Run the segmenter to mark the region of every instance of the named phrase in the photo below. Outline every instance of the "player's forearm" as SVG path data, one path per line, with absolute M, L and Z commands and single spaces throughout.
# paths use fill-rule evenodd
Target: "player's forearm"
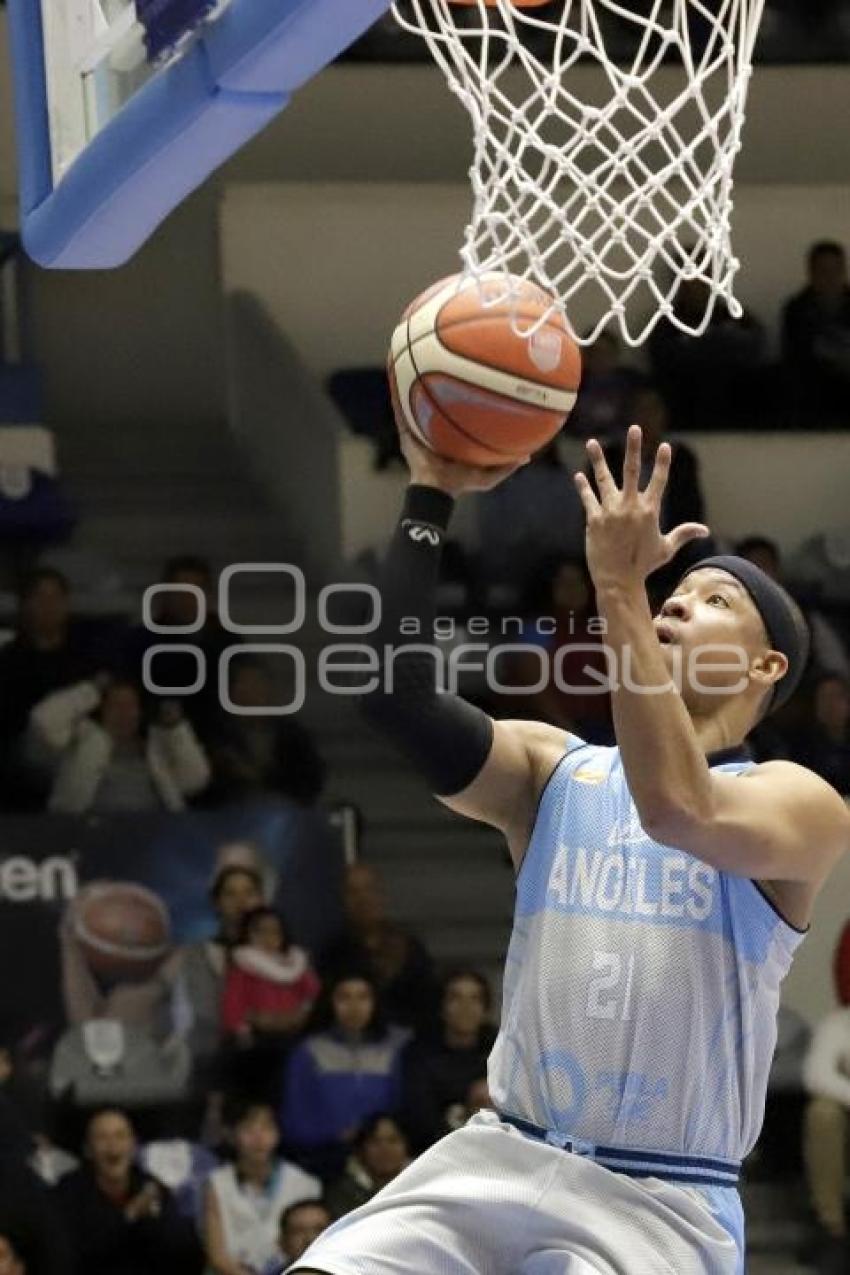
M 712 798 L 710 773 L 694 727 L 670 676 L 655 632 L 644 587 L 612 585 L 597 590 L 598 609 L 606 625 L 605 640 L 614 657 L 612 703 L 614 727 L 630 791 L 643 827 L 661 840 L 674 841 L 681 831 L 708 818 Z
M 455 695 L 440 693 L 438 686 L 443 649 L 433 642 L 437 591 L 443 544 L 453 505 L 452 497 L 438 488 L 413 483 L 406 493 L 404 508 L 385 560 L 381 593 L 382 617 L 375 643 L 379 673 L 375 690 L 364 698 L 363 710 L 371 722 L 389 736 L 426 778 L 433 792 L 444 797 L 462 791 L 477 776 L 489 753 L 494 733 L 489 717 Z

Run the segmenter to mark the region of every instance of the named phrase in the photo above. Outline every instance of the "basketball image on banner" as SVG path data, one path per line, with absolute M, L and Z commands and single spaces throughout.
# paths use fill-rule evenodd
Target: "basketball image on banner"
M 83 887 L 69 907 L 69 927 L 92 973 L 107 980 L 142 981 L 154 973 L 171 948 L 170 919 L 166 905 L 158 895 L 147 887 L 134 882 L 98 881 Z
M 388 369 L 393 402 L 415 437 L 445 458 L 480 466 L 501 466 L 538 451 L 560 431 L 576 400 L 581 374 L 581 354 L 561 313 L 553 308 L 552 298 L 534 284 L 518 278 L 510 279 L 508 289 L 504 275 L 492 274 L 479 282 L 456 275 L 435 283 L 410 304 L 393 334 Z

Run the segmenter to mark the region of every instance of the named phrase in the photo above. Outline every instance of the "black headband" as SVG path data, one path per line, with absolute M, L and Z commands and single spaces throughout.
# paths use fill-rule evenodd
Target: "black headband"
M 717 555 L 697 562 L 684 573 L 683 579 L 694 571 L 709 568 L 721 570 L 732 576 L 744 587 L 760 614 L 772 648 L 784 654 L 788 661 L 788 669 L 783 678 L 775 684 L 768 711 L 772 712 L 787 702 L 799 684 L 808 660 L 810 645 L 810 636 L 807 624 L 797 605 L 784 588 L 749 560 L 733 555 Z

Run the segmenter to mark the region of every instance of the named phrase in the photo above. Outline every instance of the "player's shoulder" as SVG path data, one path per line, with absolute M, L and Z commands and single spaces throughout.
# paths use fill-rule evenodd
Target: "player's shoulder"
M 844 827 L 850 841 L 850 808 L 845 800 L 832 785 L 814 771 L 798 763 L 782 759 L 776 759 L 754 765 L 742 774 L 742 778 L 758 782 L 767 789 L 774 790 L 786 805 L 792 803 L 816 809 L 824 815 L 832 817 L 836 822 Z

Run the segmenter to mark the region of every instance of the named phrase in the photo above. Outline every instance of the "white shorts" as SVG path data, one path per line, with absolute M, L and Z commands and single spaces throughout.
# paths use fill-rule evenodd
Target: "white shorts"
M 334 1223 L 287 1273 L 316 1270 L 326 1275 L 744 1275 L 743 1214 L 736 1188 L 682 1186 L 655 1178 L 633 1178 L 603 1167 L 590 1160 L 534 1140 L 486 1110 L 428 1150 L 370 1202 Z

